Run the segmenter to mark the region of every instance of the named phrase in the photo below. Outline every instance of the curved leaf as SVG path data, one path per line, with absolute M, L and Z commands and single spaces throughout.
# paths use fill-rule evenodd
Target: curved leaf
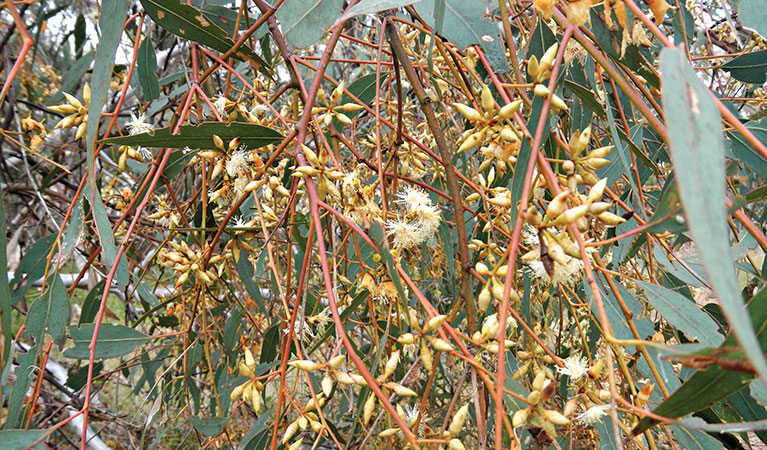
M 46 430 L 35 430 L 13 429 L 9 429 L 0 431 L 0 442 L 2 442 L 4 448 L 12 450 L 29 448 L 34 443 L 46 434 Z
M 360 15 L 369 14 L 374 14 L 383 11 L 397 8 L 420 2 L 422 0 L 362 0 L 350 8 L 343 14 L 339 20 L 341 22 Z
M 193 6 L 182 3 L 177 0 L 140 0 L 146 11 L 159 26 L 180 37 L 205 45 L 223 53 L 229 51 L 235 44 L 226 32 L 213 22 L 201 11 Z M 241 58 L 250 60 L 261 67 L 268 68 L 268 64 L 250 48 L 243 43 L 234 54 Z
M 720 116 L 711 96 L 688 64 L 685 53 L 679 49 L 665 49 L 661 54 L 661 69 L 664 93 L 662 100 L 668 132 L 668 137 L 677 184 L 693 238 L 712 287 L 719 298 L 722 309 L 734 334 L 763 383 L 767 384 L 767 361 L 760 348 L 742 299 L 729 249 L 726 204 L 724 143 L 722 137 Z
M 46 290 L 34 301 L 30 308 L 25 321 L 26 334 L 38 342 L 42 340 L 43 334 L 47 331 L 56 342 L 62 343 L 71 313 L 70 305 L 66 287 L 56 272 L 48 278 Z
M 146 37 L 142 42 L 139 48 L 137 58 L 137 66 L 136 68 L 139 82 L 146 101 L 151 101 L 157 99 L 160 95 L 160 88 L 157 76 L 157 63 L 155 51 L 150 38 Z
M 720 67 L 729 72 L 736 79 L 743 82 L 755 84 L 763 84 L 767 79 L 767 50 L 762 50 L 744 54 L 735 58 Z
M 709 346 L 718 346 L 724 341 L 724 337 L 716 331 L 718 327 L 715 321 L 690 300 L 678 293 L 664 287 L 647 282 L 637 281 L 638 286 L 644 289 L 649 303 L 673 326 L 681 331 L 691 340 L 696 340 Z
M 125 145 L 164 148 L 216 149 L 212 136 L 217 135 L 226 142 L 236 137 L 240 137 L 240 143 L 246 145 L 250 149 L 254 149 L 280 142 L 284 137 L 278 132 L 269 128 L 253 124 L 237 122 L 228 124 L 217 122 L 205 122 L 195 126 L 181 126 L 178 134 L 172 135 L 170 127 L 159 129 L 152 132 L 128 136 L 103 139 L 103 143 L 109 145 Z

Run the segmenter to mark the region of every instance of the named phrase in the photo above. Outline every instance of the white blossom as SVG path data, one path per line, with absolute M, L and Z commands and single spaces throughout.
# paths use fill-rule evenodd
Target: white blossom
M 572 381 L 576 381 L 585 375 L 588 369 L 588 360 L 584 357 L 582 358 L 576 355 L 574 355 L 567 358 L 563 361 L 565 367 L 556 368 L 560 373 L 568 376 Z
M 226 96 L 220 95 L 213 103 L 213 105 L 218 113 L 222 116 L 225 114 L 225 111 L 227 100 Z
M 247 168 L 248 164 L 250 160 L 250 156 L 247 152 L 243 151 L 234 151 L 229 157 L 225 167 L 227 173 L 231 178 L 235 178 L 240 172 Z
M 154 126 L 151 124 L 146 122 L 146 117 L 145 113 L 141 113 L 137 116 L 131 113 L 131 120 L 126 123 L 130 135 L 133 135 L 145 133 L 154 130 Z
M 577 416 L 576 420 L 586 425 L 592 425 L 598 422 L 601 423 L 602 421 L 602 417 L 606 415 L 609 409 L 609 405 L 596 405 L 598 406 L 593 406 L 583 413 Z

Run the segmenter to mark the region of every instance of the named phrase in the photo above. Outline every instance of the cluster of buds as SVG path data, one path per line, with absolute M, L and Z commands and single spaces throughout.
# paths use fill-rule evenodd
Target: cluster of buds
M 521 142 L 522 134 L 519 128 L 513 124 L 510 120 L 522 104 L 522 100 L 517 100 L 498 108 L 489 87 L 484 86 L 481 92 L 481 100 L 482 112 L 464 104 L 452 103 L 456 110 L 474 127 L 463 132 L 463 140 L 457 151 L 458 153 L 466 151 L 476 147 L 484 142 L 488 144 L 480 149 L 486 158 L 478 170 L 483 171 L 495 162 L 498 172 L 506 171 L 507 164 L 514 164 Z
M 326 126 L 330 125 L 334 117 L 340 122 L 345 125 L 349 125 L 353 122 L 345 113 L 349 113 L 358 111 L 364 107 L 355 103 L 347 103 L 340 105 L 337 104 L 341 100 L 344 90 L 345 84 L 343 80 L 332 92 L 329 99 L 322 88 L 318 91 L 318 104 L 322 103 L 324 106 L 313 107 L 311 111 L 313 115 L 319 115 L 318 120 Z
M 262 405 L 260 392 L 264 391 L 264 386 L 260 381 L 255 378 L 255 359 L 251 351 L 245 348 L 245 361 L 239 363 L 238 368 L 239 375 L 250 379 L 233 389 L 230 395 L 230 401 L 234 402 L 241 399 L 245 402 L 250 401 L 257 415 L 261 410 Z
M 553 110 L 562 110 L 566 111 L 568 108 L 565 102 L 559 97 L 551 92 L 544 82 L 550 78 L 552 73 L 552 66 L 555 60 L 559 44 L 555 43 L 546 50 L 539 62 L 534 55 L 528 60 L 527 70 L 528 74 L 533 80 L 535 84 L 534 93 L 537 96 L 545 99 L 550 97 L 550 105 Z
M 551 438 L 556 438 L 556 426 L 565 426 L 570 424 L 571 422 L 567 415 L 554 409 L 549 409 L 545 405 L 553 396 L 555 389 L 553 372 L 546 368 L 540 368 L 535 374 L 531 391 L 528 395 L 527 400 L 530 405 L 526 408 L 516 411 L 512 417 L 512 425 L 514 428 L 528 424 L 538 427 L 545 431 Z
M 178 227 L 180 223 L 180 216 L 169 203 L 167 194 L 163 194 L 155 198 L 155 204 L 157 211 L 151 214 L 146 218 L 154 221 L 161 227 L 167 229 L 172 229 Z
M 341 199 L 341 195 L 335 184 L 336 181 L 341 179 L 346 175 L 343 170 L 336 168 L 325 168 L 329 160 L 329 155 L 325 150 L 321 151 L 319 155 L 306 145 L 302 145 L 302 151 L 307 161 L 310 165 L 295 167 L 293 176 L 301 177 L 302 176 L 317 177 L 317 188 L 320 199 L 324 201 L 329 196 L 339 200 Z
M 256 152 L 249 152 L 241 146 L 237 137 L 230 140 L 227 147 L 219 136 L 213 134 L 213 141 L 217 150 L 204 150 L 197 153 L 196 157 L 201 160 L 211 162 L 214 166 L 210 176 L 212 180 L 223 174 L 224 182 L 218 190 L 209 193 L 209 201 L 218 203 L 223 206 L 233 197 L 237 198 L 253 191 L 266 182 L 262 179 L 250 181 L 249 176 L 251 164 L 258 170 L 263 169 L 264 163 Z
M 225 259 L 223 255 L 212 255 L 208 261 L 209 268 L 205 269 L 203 266 L 203 257 L 205 252 L 202 250 L 196 250 L 192 248 L 183 240 L 180 244 L 169 240 L 169 244 L 174 250 L 161 252 L 158 259 L 159 263 L 166 267 L 171 268 L 178 276 L 175 286 L 177 289 L 189 280 L 190 275 L 194 275 L 196 282 L 203 285 L 210 286 L 219 278 L 220 274 L 217 274 L 211 267 Z M 224 265 L 219 265 L 219 271 L 223 271 Z
M 479 262 L 475 265 L 475 269 L 480 275 L 488 277 L 488 281 L 480 292 L 478 300 L 479 313 L 483 313 L 487 310 L 493 299 L 498 301 L 502 301 L 504 286 L 504 282 L 508 269 L 506 264 L 500 265 L 491 271 L 486 264 Z M 519 295 L 515 289 L 511 288 L 509 296 L 510 305 L 516 304 L 520 299 Z
M 88 109 L 91 93 L 90 86 L 86 83 L 83 89 L 83 103 L 73 96 L 67 93 L 63 93 L 68 103 L 49 107 L 48 109 L 54 112 L 68 115 L 62 119 L 56 124 L 55 128 L 60 129 L 77 127 L 75 139 L 81 139 L 85 134 L 88 117 Z

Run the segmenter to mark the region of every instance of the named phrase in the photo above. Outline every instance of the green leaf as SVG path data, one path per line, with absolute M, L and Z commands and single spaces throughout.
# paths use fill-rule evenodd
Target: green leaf
M 445 8 L 443 24 L 439 33 L 462 50 L 471 45 L 478 44 L 482 47 L 493 71 L 500 74 L 508 71 L 509 67 L 505 54 L 505 49 L 495 23 L 486 17 L 486 6 L 484 2 L 478 1 L 456 0 L 445 0 Z M 436 22 L 435 11 L 435 0 L 423 0 L 415 5 L 416 10 L 429 25 L 434 27 Z
M 95 320 L 101 301 L 105 284 L 105 280 L 102 280 L 88 293 L 83 303 L 79 321 L 79 325 L 87 323 L 91 323 Z
M 106 359 L 119 357 L 131 352 L 140 345 L 148 341 L 150 337 L 134 329 L 119 325 L 106 324 L 102 324 L 100 328 L 95 351 L 95 359 Z M 70 333 L 74 346 L 64 351 L 64 356 L 75 359 L 89 359 L 90 355 L 89 347 L 93 335 L 95 324 L 84 324 L 74 328 L 70 328 Z
M 227 417 L 222 417 L 202 418 L 195 416 L 191 416 L 189 419 L 190 423 L 201 433 L 207 436 L 215 436 L 223 429 L 227 421 Z
M 342 0 L 291 0 L 283 4 L 277 11 L 277 17 L 286 40 L 294 47 L 303 48 L 310 46 L 323 36 L 328 29 L 336 22 L 342 11 Z
M 722 443 L 706 433 L 698 430 L 687 429 L 681 426 L 672 425 L 671 428 L 681 447 L 687 450 L 722 450 Z
M 20 300 L 32 284 L 39 279 L 44 276 L 47 262 L 47 256 L 56 239 L 55 233 L 43 237 L 33 244 L 22 258 L 14 274 L 14 278 L 10 281 L 10 288 L 12 291 L 12 303 L 15 304 Z
M 763 0 L 741 0 L 738 9 L 738 16 L 743 26 L 751 29 L 757 32 L 763 38 L 767 38 L 767 10 L 765 7 Z
M 14 429 L 0 430 L 0 440 L 3 444 L 3 448 L 10 450 L 20 450 L 29 448 L 34 443 L 43 437 L 48 432 L 45 430 L 34 430 Z
M 145 10 L 159 26 L 180 37 L 205 45 L 223 53 L 229 51 L 235 44 L 226 32 L 206 17 L 204 13 L 193 6 L 182 3 L 177 0 L 140 0 Z M 247 59 L 264 68 L 269 68 L 268 64 L 250 48 L 243 43 L 234 54 L 243 59 Z
M 727 134 L 731 149 L 734 157 L 739 159 L 745 167 L 761 175 L 767 175 L 767 160 L 738 132 L 730 130 Z M 763 118 L 760 122 L 750 122 L 747 126 L 748 130 L 755 135 L 758 140 L 762 142 L 767 142 L 767 118 Z
M 74 34 L 75 42 L 74 48 L 76 52 L 76 56 L 78 59 L 82 57 L 83 52 L 83 48 L 86 38 L 86 29 L 85 18 L 82 13 L 78 15 L 75 24 L 73 34 Z
M 199 151 L 192 150 L 185 153 L 183 152 L 172 152 L 164 169 L 163 174 L 168 181 L 173 180 L 181 173 L 188 163 Z
M 152 132 L 129 136 L 108 138 L 103 140 L 103 144 L 119 146 L 123 145 L 162 148 L 181 148 L 188 147 L 192 149 L 216 149 L 212 136 L 217 134 L 225 143 L 236 137 L 240 138 L 240 143 L 245 145 L 250 149 L 256 149 L 270 144 L 279 143 L 284 137 L 278 132 L 269 128 L 253 124 L 237 122 L 228 124 L 216 122 L 204 122 L 196 126 L 182 126 L 176 135 L 171 134 L 171 128 L 169 127 L 159 129 Z
M 145 101 L 152 101 L 160 97 L 160 88 L 157 73 L 157 63 L 155 51 L 151 42 L 151 38 L 147 35 L 143 40 L 139 48 L 137 56 L 137 67 L 136 67 L 138 78 L 144 97 Z
M 598 100 L 595 92 L 570 80 L 565 80 L 565 86 L 569 89 L 588 107 L 601 118 L 606 118 L 606 114 L 604 108 Z
M 12 336 L 11 335 L 11 300 L 10 287 L 7 274 L 0 278 L 0 331 L 4 339 L 3 345 L 0 349 L 0 373 L 3 373 L 5 362 L 10 361 Z M 0 269 L 7 272 L 7 245 L 6 234 L 7 230 L 6 223 L 2 189 L 0 189 Z M 2 404 L 2 393 L 0 390 L 0 404 Z
M 767 79 L 767 50 L 762 50 L 744 54 L 735 58 L 720 67 L 729 72 L 736 79 L 743 82 L 754 84 L 763 84 Z
M 729 247 L 727 222 L 724 145 L 721 130 L 721 119 L 713 100 L 688 63 L 684 52 L 679 49 L 665 49 L 661 54 L 661 70 L 665 95 L 662 99 L 675 175 L 690 229 L 711 285 L 720 300 L 721 306 L 731 328 L 763 383 L 767 384 L 767 362 L 760 348 L 741 296 L 733 262 L 729 255 Z
M 706 408 L 729 397 L 743 388 L 749 385 L 754 378 L 753 374 L 749 372 L 726 370 L 718 364 L 714 364 L 706 369 L 696 372 L 678 389 L 652 412 L 668 418 L 677 418 Z M 749 320 L 757 329 L 757 335 L 760 345 L 760 351 L 767 348 L 767 291 L 761 291 L 748 305 Z M 720 346 L 716 356 L 723 359 L 742 359 L 744 355 L 742 351 L 736 348 L 736 339 L 731 333 Z M 659 422 L 646 417 L 632 431 L 632 435 L 637 435 Z M 702 350 L 699 355 L 704 356 L 710 351 Z
M 34 338 L 36 342 L 41 342 L 46 330 L 59 345 L 63 344 L 66 329 L 71 315 L 71 311 L 67 289 L 58 274 L 54 272 L 48 277 L 46 289 L 32 304 L 27 315 L 25 323 L 26 335 Z
M 8 403 L 8 411 L 6 421 L 6 427 L 20 426 L 22 417 L 21 412 L 25 404 L 25 400 L 30 381 L 30 375 L 34 367 L 38 351 L 40 347 L 37 345 L 30 348 L 24 353 L 18 353 L 16 358 L 18 365 L 15 370 L 15 378 Z
M 115 245 L 111 222 L 109 220 L 106 209 L 103 204 L 98 189 L 93 192 L 93 198 L 91 195 L 91 186 L 84 187 L 84 198 L 91 200 L 91 211 L 95 220 L 96 226 L 101 244 L 103 253 L 103 263 L 110 268 L 116 263 L 117 259 L 118 250 Z M 123 287 L 127 285 L 129 281 L 129 274 L 125 255 L 123 255 L 119 262 L 117 270 L 114 279 L 119 286 Z
M 637 281 L 637 285 L 644 289 L 648 302 L 675 328 L 683 332 L 688 339 L 698 341 L 709 346 L 718 346 L 724 341 L 724 337 L 716 331 L 718 326 L 714 320 L 693 302 L 682 295 L 664 287 L 647 282 Z
M 343 14 L 339 20 L 341 22 L 360 15 L 369 14 L 374 14 L 383 11 L 402 7 L 422 1 L 420 0 L 362 0 L 350 8 Z

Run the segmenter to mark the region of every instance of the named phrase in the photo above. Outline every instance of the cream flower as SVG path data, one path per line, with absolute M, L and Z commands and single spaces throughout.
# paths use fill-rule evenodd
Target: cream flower
M 609 405 L 596 405 L 598 406 L 593 406 L 583 413 L 577 416 L 576 420 L 586 425 L 591 425 L 602 422 L 602 417 L 606 415 L 609 409 Z
M 131 120 L 126 123 L 130 135 L 133 135 L 145 133 L 154 130 L 154 126 L 151 124 L 146 122 L 146 117 L 145 113 L 141 113 L 137 116 L 131 113 Z
M 232 178 L 236 177 L 240 172 L 246 169 L 250 160 L 249 154 L 245 151 L 235 151 L 230 155 L 225 167 L 228 175 Z
M 556 368 L 560 373 L 568 376 L 572 381 L 576 381 L 585 375 L 588 369 L 588 362 L 587 358 L 583 358 L 573 355 L 563 361 L 565 367 Z

